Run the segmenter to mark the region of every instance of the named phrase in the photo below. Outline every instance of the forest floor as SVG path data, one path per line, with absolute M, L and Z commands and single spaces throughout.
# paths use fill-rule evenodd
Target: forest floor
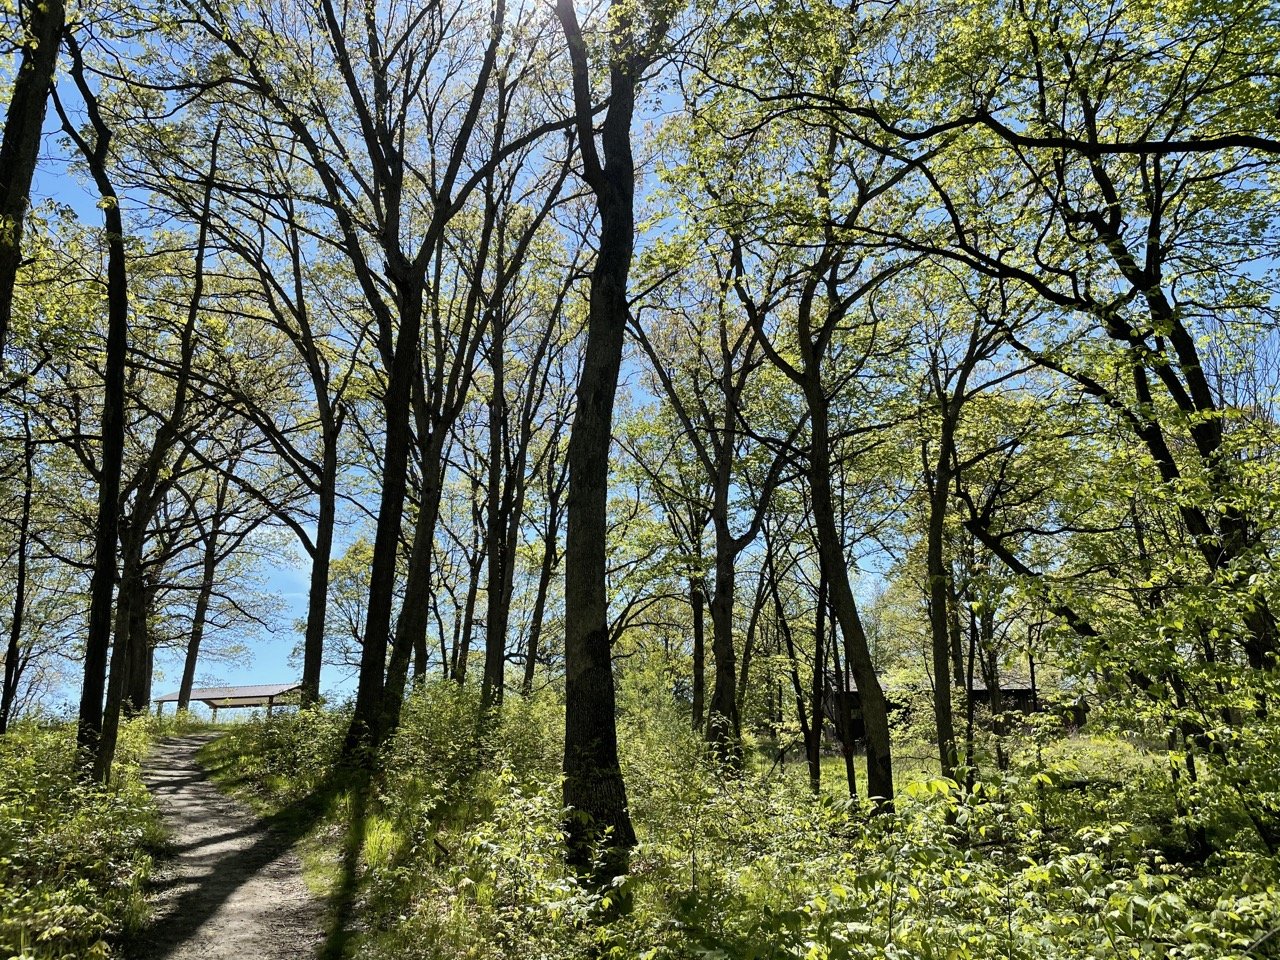
M 170 837 L 170 855 L 159 863 L 149 890 L 153 913 L 149 926 L 134 942 L 128 954 L 138 960 L 228 960 L 251 957 L 266 960 L 300 960 L 314 956 L 323 939 L 324 906 L 304 885 L 301 859 L 295 849 L 299 835 L 289 824 L 261 818 L 220 791 L 196 756 L 217 734 L 176 737 L 159 743 L 144 765 L 143 779 L 155 797 Z

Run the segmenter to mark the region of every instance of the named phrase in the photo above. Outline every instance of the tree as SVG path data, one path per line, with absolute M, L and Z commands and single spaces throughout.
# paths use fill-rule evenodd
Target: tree
M 65 39 L 72 58 L 70 72 L 87 111 L 92 140 L 81 134 L 55 94 L 53 98 L 64 127 L 84 159 L 101 198 L 108 253 L 106 294 L 108 319 L 98 478 L 98 503 L 90 609 L 87 627 L 84 676 L 79 706 L 77 744 L 82 763 L 95 779 L 104 782 L 109 778 L 115 740 L 104 735 L 104 698 L 107 682 L 107 658 L 110 644 L 120 522 L 120 488 L 124 443 L 125 369 L 127 360 L 129 315 L 127 272 L 123 221 L 118 198 L 107 166 L 112 136 L 86 77 L 83 54 L 77 40 L 70 35 Z
M 424 622 L 430 531 L 422 529 L 408 569 L 407 597 L 392 645 L 397 568 L 412 452 L 424 443 L 437 451 L 442 439 L 414 427 L 425 398 L 422 385 L 424 312 L 439 294 L 439 264 L 447 249 L 449 229 L 502 164 L 566 123 L 538 118 L 535 111 L 522 111 L 520 124 L 495 123 L 492 99 L 541 62 L 544 47 L 505 44 L 509 24 L 506 4 L 500 1 L 487 16 L 465 5 L 413 15 L 400 11 L 380 17 L 325 0 L 295 25 L 292 9 L 265 0 L 236 9 L 192 0 L 191 13 L 213 49 L 229 54 L 229 61 L 199 43 L 193 51 L 212 77 L 221 77 L 252 94 L 249 109 L 268 113 L 305 158 L 322 189 L 310 198 L 330 219 L 330 230 L 316 232 L 347 260 L 372 317 L 377 358 L 383 375 L 380 488 L 360 678 L 345 752 L 354 759 L 379 743 L 395 720 L 407 656 Z M 474 332 L 458 337 L 451 330 L 444 344 L 462 343 L 464 358 L 474 351 Z M 305 47 L 304 53 L 262 42 L 266 36 L 287 37 Z M 458 30 L 473 38 L 475 45 L 454 43 Z M 487 141 L 480 160 L 472 163 L 478 143 Z M 431 480 L 432 463 L 422 463 L 423 477 Z M 388 651 L 396 662 L 388 684 Z M 431 375 L 446 375 L 433 363 Z M 315 122 L 342 117 L 342 123 Z
M 610 4 L 607 31 L 609 98 L 597 149 L 591 74 L 586 41 L 571 0 L 557 0 L 556 12 L 563 29 L 572 66 L 573 105 L 582 176 L 593 193 L 600 219 L 596 261 L 591 273 L 585 350 L 576 410 L 569 440 L 569 480 L 565 612 L 566 706 L 564 803 L 571 811 L 567 827 L 568 859 L 581 870 L 591 865 L 594 847 L 601 841 L 610 852 L 604 863 L 605 874 L 623 873 L 634 838 L 618 757 L 606 583 L 606 510 L 613 411 L 629 309 L 628 283 L 635 242 L 635 171 L 630 131 L 638 88 L 665 37 L 672 11 L 664 4 L 651 9 L 652 22 L 644 22 L 639 8 Z
M 761 443 L 745 424 L 757 419 L 767 403 L 756 405 L 746 389 L 766 361 L 756 328 L 736 309 L 729 251 L 712 249 L 704 254 L 712 263 L 679 271 L 684 284 L 666 283 L 657 290 L 664 323 L 647 336 L 641 322 L 633 324 L 635 335 L 702 471 L 709 496 L 707 518 L 714 532 L 714 586 L 711 592 L 714 674 L 707 735 L 721 757 L 734 764 L 741 762 L 734 622 L 738 558 L 758 537 L 774 491 L 780 481 L 795 440 L 805 425 L 800 417 L 788 436 Z M 750 503 L 734 502 L 736 490 L 749 489 Z M 699 582 L 695 596 L 701 599 L 706 587 Z

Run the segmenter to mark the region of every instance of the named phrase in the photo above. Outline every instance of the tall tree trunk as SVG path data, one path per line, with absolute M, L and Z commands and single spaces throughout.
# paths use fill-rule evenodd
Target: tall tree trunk
M 992 730 L 996 743 L 997 766 L 1000 771 L 1008 771 L 1009 759 L 1005 745 L 1006 727 L 1003 698 L 1000 683 L 998 655 L 995 645 L 995 618 L 994 610 L 985 604 L 980 619 L 982 650 L 982 662 L 981 666 L 984 682 L 987 688 L 989 708 L 991 712 Z
M 932 645 L 932 681 L 936 734 L 941 776 L 954 780 L 958 759 L 953 718 L 951 674 L 952 646 L 948 610 L 948 567 L 944 553 L 944 537 L 951 482 L 955 424 L 951 411 L 944 406 L 941 433 L 936 461 L 928 472 L 929 508 L 927 534 L 927 567 L 930 630 Z
M 149 703 L 149 683 L 150 665 L 153 652 L 149 627 L 150 615 L 153 607 L 154 587 L 143 578 L 142 588 L 136 602 L 131 603 L 126 646 L 126 671 L 121 708 L 124 717 L 132 718 L 146 713 Z
M 635 839 L 618 754 L 607 592 L 607 500 L 613 413 L 629 308 L 627 286 L 635 242 L 634 205 L 635 174 L 630 133 L 637 85 L 646 65 L 641 41 L 625 8 L 611 9 L 610 101 L 601 130 L 602 160 L 596 148 L 587 50 L 572 0 L 557 0 L 556 11 L 566 37 L 572 68 L 577 133 L 584 177 L 593 191 L 600 220 L 599 247 L 590 279 L 586 345 L 568 451 L 569 480 L 565 602 L 565 726 L 563 802 L 570 811 L 566 825 L 567 859 L 582 872 L 597 862 L 607 877 L 624 873 Z M 598 858 L 595 848 L 602 843 L 608 852 Z
M 626 853 L 635 843 L 617 751 L 615 705 L 606 588 L 608 526 L 606 514 L 612 419 L 628 309 L 626 289 L 635 233 L 631 208 L 632 174 L 627 163 L 626 181 L 599 192 L 601 235 L 597 263 L 592 273 L 586 350 L 568 452 L 570 472 L 565 560 L 565 615 L 566 717 L 563 800 L 571 812 L 567 825 L 569 861 L 582 870 L 591 865 L 596 844 L 604 841 L 616 854 L 605 871 L 625 872 Z M 627 92 L 615 90 L 615 98 Z
M 947 613 L 951 655 L 953 686 L 957 688 L 963 688 L 965 683 L 965 672 L 959 596 L 955 586 L 954 574 L 949 569 L 946 584 Z
M 692 722 L 695 730 L 704 731 L 705 717 L 705 621 L 704 614 L 705 600 L 701 580 L 695 577 L 690 580 L 689 593 L 692 612 L 693 645 L 692 654 Z
M 34 445 L 32 441 L 29 411 L 23 410 L 24 449 L 23 495 L 18 527 L 18 541 L 16 547 L 16 576 L 14 588 L 13 608 L 5 657 L 3 688 L 0 694 L 0 736 L 8 730 L 21 677 L 21 641 L 27 592 L 27 571 L 31 514 L 34 482 L 33 471 Z
M 109 780 L 114 739 L 104 744 L 104 699 L 112 626 L 112 607 L 117 565 L 120 517 L 120 486 L 124 445 L 125 417 L 125 373 L 128 345 L 128 292 L 122 216 L 116 194 L 105 167 L 111 137 L 91 94 L 85 98 L 96 139 L 92 147 L 80 139 L 77 145 L 85 156 L 102 201 L 107 251 L 107 291 L 108 325 L 105 355 L 97 513 L 94 538 L 94 566 L 90 584 L 90 606 L 86 635 L 84 669 L 77 727 L 77 749 L 82 766 L 100 783 Z M 67 42 L 73 54 L 72 74 L 83 95 L 88 90 L 78 48 L 70 37 Z M 64 128 L 70 123 L 63 115 Z
M 150 694 L 152 652 L 145 623 L 151 607 L 151 592 L 143 581 L 143 551 L 149 525 L 176 473 L 176 466 L 163 478 L 166 456 L 177 443 L 186 411 L 197 323 L 203 288 L 208 216 L 217 165 L 220 124 L 214 134 L 199 223 L 192 290 L 180 339 L 181 353 L 172 409 L 159 426 L 151 448 L 138 476 L 131 519 L 127 529 L 120 530 L 118 502 L 116 525 L 122 560 L 122 574 L 116 614 L 116 635 L 93 768 L 96 779 L 109 780 L 122 706 L 134 711 L 145 710 Z M 54 101 L 65 130 L 84 156 L 103 200 L 108 229 L 109 311 L 124 310 L 120 323 L 127 334 L 127 295 L 122 226 L 118 200 L 106 168 L 112 132 L 101 115 L 97 97 L 86 81 L 80 47 L 71 35 L 65 39 L 72 57 L 71 75 L 84 102 L 95 140 L 91 146 L 71 121 L 55 92 Z M 112 375 L 111 336 L 108 332 L 108 376 Z M 122 290 L 117 303 L 111 293 L 112 284 L 118 282 Z M 126 356 L 121 356 L 119 374 L 123 381 Z M 86 655 L 86 689 L 89 685 L 89 660 Z M 104 407 L 104 465 L 107 445 Z M 116 465 L 116 497 L 118 501 L 119 469 Z M 113 260 L 120 261 L 113 275 Z M 87 697 L 82 695 L 82 713 Z
M 548 505 L 548 523 L 546 539 L 530 626 L 522 684 L 522 694 L 527 697 L 532 693 L 534 679 L 551 579 L 557 562 L 559 526 L 559 490 L 552 491 L 551 501 Z
M 757 636 L 766 595 L 764 579 L 762 574 L 758 579 L 751 613 L 748 623 L 744 644 L 742 662 L 738 680 L 737 705 L 739 717 L 744 710 L 749 683 L 750 669 L 757 644 Z
M 464 607 L 460 636 L 455 648 L 454 659 L 454 680 L 461 685 L 465 683 L 469 656 L 473 641 L 475 621 L 475 611 L 478 599 L 481 571 L 483 564 L 483 550 L 470 560 L 468 586 Z
M 776 580 L 770 571 L 770 588 L 774 602 L 775 616 L 779 632 L 784 642 L 787 655 L 788 671 L 795 705 L 798 724 L 807 754 L 811 733 L 808 713 L 805 706 L 804 694 L 799 672 L 799 662 L 793 634 L 782 603 Z M 780 742 L 779 747 L 780 758 L 785 762 L 786 745 Z M 781 691 L 779 691 L 779 714 L 781 711 Z M 809 785 L 813 788 L 812 777 Z
M 418 411 L 420 462 L 422 488 L 405 583 L 405 593 L 387 666 L 380 737 L 384 738 L 398 727 L 411 656 L 420 645 L 425 648 L 430 612 L 430 590 L 433 573 L 433 553 L 440 501 L 443 494 L 442 486 L 445 433 L 438 425 L 431 430 L 420 383 L 414 386 L 414 403 Z
M 854 760 L 854 744 L 852 712 L 850 698 L 848 694 L 848 672 L 841 660 L 839 645 L 832 636 L 830 645 L 833 668 L 833 675 L 836 679 L 836 697 L 835 706 L 839 712 L 838 722 L 841 733 L 841 750 L 844 761 L 847 782 L 850 798 L 856 798 L 857 794 L 856 770 Z
M 741 764 L 740 721 L 737 709 L 737 674 L 733 632 L 733 619 L 736 589 L 735 550 L 732 536 L 727 525 L 727 488 L 723 493 L 725 500 L 715 519 L 716 558 L 715 563 L 715 584 L 710 606 L 712 614 L 714 679 L 709 711 L 708 738 L 719 758 L 733 766 Z M 717 501 L 722 498 L 718 490 Z
M 965 763 L 965 786 L 967 792 L 972 792 L 976 780 L 975 697 L 975 669 L 977 658 L 977 634 L 976 617 L 971 608 L 969 612 L 969 636 L 965 686 L 966 698 Z
M 229 493 L 229 482 L 224 480 L 218 484 L 215 507 L 205 539 L 201 571 L 201 579 L 192 621 L 192 631 L 186 650 L 176 710 L 180 712 L 188 710 L 201 646 L 214 586 L 218 557 L 218 545 L 222 527 L 226 498 Z M 314 699 L 306 700 L 306 671 L 304 666 L 303 697 L 304 704 L 314 703 Z M 317 546 L 322 538 L 317 534 Z M 314 576 L 311 584 L 314 589 Z
M 26 12 L 21 58 L 13 83 L 0 146 L 0 353 L 5 344 L 11 319 L 14 288 L 21 259 L 21 244 L 32 181 L 37 161 L 50 89 L 54 77 L 59 47 L 65 24 L 65 6 L 63 0 L 34 0 L 19 7 Z
M 836 519 L 830 476 L 831 464 L 827 400 L 814 374 L 806 389 L 811 426 L 811 450 L 809 474 L 814 520 L 824 572 L 830 582 L 832 607 L 846 645 L 846 658 L 858 689 L 866 734 L 867 756 L 867 796 L 887 806 L 892 803 L 894 792 L 887 702 L 880 683 L 849 578 L 843 540 Z
M 317 522 L 308 591 L 308 609 L 304 638 L 300 701 L 304 708 L 319 701 L 328 599 L 329 579 L 336 518 L 337 457 L 337 432 L 331 414 L 322 425 L 323 435 L 318 497 Z M 198 652 L 199 640 L 193 635 L 194 654 L 189 650 L 188 657 L 194 670 L 194 657 Z
M 105 783 L 109 778 L 117 740 L 120 718 L 125 697 L 130 666 L 130 641 L 132 637 L 133 607 L 141 601 L 141 549 L 129 529 L 125 529 L 122 541 L 121 576 L 115 611 L 114 638 L 111 648 L 110 668 L 103 712 L 99 752 L 104 770 L 99 778 Z
M 506 649 L 509 608 L 507 602 L 507 507 L 504 495 L 508 486 L 503 475 L 506 445 L 505 426 L 507 413 L 505 387 L 505 341 L 502 317 L 496 317 L 492 325 L 492 341 L 491 360 L 492 384 L 489 408 L 489 461 L 487 501 L 488 547 L 487 551 L 488 579 L 486 614 L 485 661 L 481 690 L 481 708 L 486 711 L 502 704 L 505 681 Z
M 825 716 L 824 694 L 826 690 L 825 671 L 826 616 L 828 608 L 828 594 L 830 581 L 823 566 L 820 575 L 814 629 L 814 653 L 811 676 L 810 701 L 810 722 L 805 744 L 809 773 L 810 788 L 816 796 L 820 791 L 821 783 L 821 745 Z
M 396 282 L 396 303 L 401 321 L 393 344 L 386 352 L 392 354 L 389 375 L 383 398 L 385 421 L 382 482 L 370 575 L 369 596 L 355 703 L 343 750 L 345 758 L 354 759 L 379 744 L 385 729 L 385 685 L 403 515 L 407 491 L 409 452 L 412 444 L 411 411 L 413 384 L 419 370 L 420 329 L 423 309 L 423 272 L 414 267 Z

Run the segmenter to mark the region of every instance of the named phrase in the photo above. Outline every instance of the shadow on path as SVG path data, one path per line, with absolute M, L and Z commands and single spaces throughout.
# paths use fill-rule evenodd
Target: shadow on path
M 173 841 L 171 858 L 162 861 L 152 888 L 154 913 L 151 924 L 133 943 L 128 955 L 139 960 L 309 960 L 323 947 L 326 956 L 337 956 L 332 947 L 342 947 L 333 927 L 326 934 L 324 905 L 308 893 L 302 878 L 302 864 L 293 847 L 323 817 L 337 786 L 325 785 L 304 801 L 265 819 L 218 791 L 196 759 L 197 751 L 217 735 L 199 735 L 170 739 L 159 745 L 144 767 L 144 779 L 155 796 Z M 346 916 L 334 918 L 345 927 Z

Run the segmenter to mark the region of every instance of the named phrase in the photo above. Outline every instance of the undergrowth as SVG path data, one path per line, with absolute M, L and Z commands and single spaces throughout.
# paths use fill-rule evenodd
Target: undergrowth
M 152 854 L 163 846 L 163 834 L 151 799 L 139 777 L 139 764 L 158 732 L 176 730 L 173 719 L 164 724 L 144 717 L 121 725 L 112 784 L 105 788 L 78 778 L 74 769 L 74 724 L 45 725 L 21 721 L 0 738 L 0 956 L 25 960 L 79 960 L 116 956 L 120 937 L 139 926 L 146 913 L 143 885 L 152 865 Z
M 474 691 L 439 681 L 417 690 L 372 782 L 346 780 L 334 767 L 348 717 L 342 712 L 307 712 L 246 724 L 213 748 L 223 777 L 277 816 L 308 809 L 312 818 L 309 869 L 326 880 L 335 908 L 326 957 L 458 959 L 463 958 L 917 958 L 921 960 L 1280 957 L 1280 875 L 1276 860 L 1243 835 L 1221 837 L 1207 863 L 1190 859 L 1168 797 L 1167 771 L 1139 748 L 1107 737 L 1048 740 L 1002 775 L 978 779 L 970 793 L 950 781 L 922 778 L 903 785 L 895 814 L 873 816 L 858 802 L 809 794 L 801 765 L 752 764 L 739 776 L 716 769 L 674 705 L 638 683 L 622 685 L 619 740 L 639 839 L 628 877 L 616 889 L 589 890 L 562 864 L 558 767 L 563 707 L 552 694 L 510 699 L 496 719 L 482 724 Z

